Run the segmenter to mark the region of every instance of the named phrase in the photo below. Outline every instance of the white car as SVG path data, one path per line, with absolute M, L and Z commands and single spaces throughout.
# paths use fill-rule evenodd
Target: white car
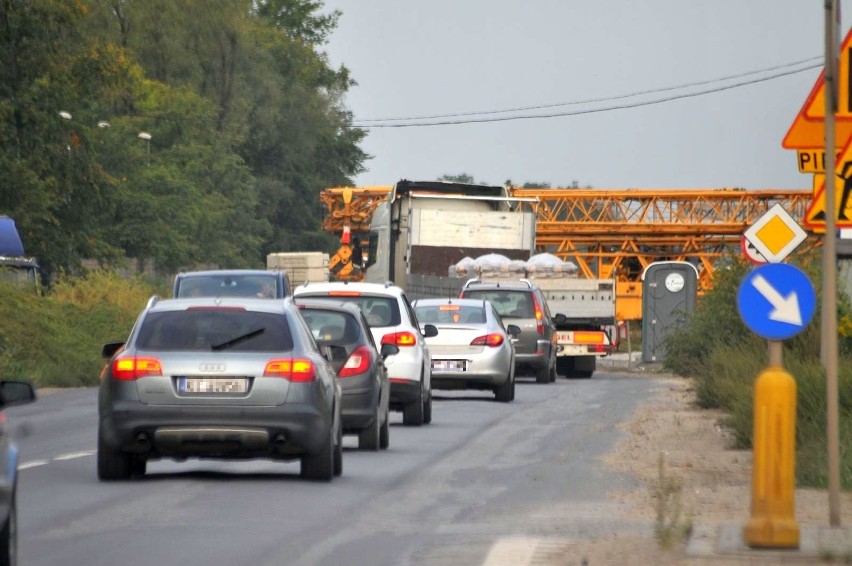
M 422 332 L 411 305 L 401 287 L 391 284 L 348 282 L 327 282 L 315 283 L 307 282 L 295 288 L 293 295 L 298 305 L 298 298 L 324 299 L 329 298 L 336 302 L 345 301 L 357 304 L 364 314 L 370 327 L 374 340 L 380 346 L 385 343 L 394 344 L 400 349 L 398 354 L 389 356 L 385 359 L 390 385 L 390 409 L 402 412 L 404 425 L 419 426 L 432 420 L 431 356 L 425 338 L 437 335 L 437 328 L 430 324 L 424 326 Z

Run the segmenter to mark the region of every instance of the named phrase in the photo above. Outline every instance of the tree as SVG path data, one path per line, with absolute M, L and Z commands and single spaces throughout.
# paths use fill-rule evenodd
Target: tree
M 474 177 L 469 175 L 465 173 L 455 175 L 445 174 L 439 177 L 438 180 L 440 181 L 456 183 L 471 184 L 475 183 Z

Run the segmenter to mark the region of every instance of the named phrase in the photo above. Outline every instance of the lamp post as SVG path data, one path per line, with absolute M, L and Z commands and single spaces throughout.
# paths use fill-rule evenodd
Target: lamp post
M 143 131 L 138 134 L 138 138 L 145 140 L 147 145 L 147 163 L 150 167 L 150 141 L 152 138 L 151 134 Z

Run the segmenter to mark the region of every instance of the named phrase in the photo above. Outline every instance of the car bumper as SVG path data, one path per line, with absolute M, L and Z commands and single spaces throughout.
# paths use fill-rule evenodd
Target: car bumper
M 379 403 L 379 391 L 374 389 L 367 388 L 363 389 L 344 390 L 341 396 L 341 416 L 344 432 L 348 432 L 360 430 L 370 425 L 373 421 L 377 413 L 377 407 Z
M 402 410 L 403 406 L 422 398 L 421 390 L 422 386 L 419 381 L 414 381 L 402 380 L 400 381 L 392 381 L 390 387 L 390 406 L 395 410 Z
M 526 367 L 538 369 L 546 367 L 550 360 L 552 347 L 550 343 L 541 339 L 538 343 L 536 352 L 528 353 L 516 352 L 515 357 L 515 367 Z
M 321 411 L 312 405 L 295 403 L 274 407 L 177 406 L 149 405 L 133 401 L 116 402 L 109 414 L 101 415 L 100 430 L 104 442 L 112 448 L 153 458 L 162 457 L 201 457 L 234 458 L 268 457 L 275 459 L 287 459 L 318 452 L 327 440 L 327 432 L 333 424 L 333 415 L 328 411 Z

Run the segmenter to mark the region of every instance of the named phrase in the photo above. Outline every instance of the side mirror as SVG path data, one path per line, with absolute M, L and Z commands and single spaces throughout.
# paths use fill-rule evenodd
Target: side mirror
M 106 358 L 107 359 L 112 358 L 113 355 L 124 346 L 124 342 L 114 342 L 105 344 L 102 348 L 101 354 L 102 358 Z
M 386 343 L 381 345 L 380 356 L 384 359 L 390 356 L 398 354 L 400 350 L 398 346 L 394 344 Z
M 513 338 L 517 338 L 521 333 L 521 328 L 518 326 L 514 324 L 509 324 L 507 327 L 507 333 Z
M 436 326 L 432 324 L 426 324 L 423 328 L 423 334 L 425 338 L 433 337 L 438 335 L 438 330 Z
M 0 382 L 0 406 L 5 408 L 9 406 L 29 403 L 36 400 L 35 388 L 29 383 L 21 381 L 11 380 L 4 380 Z
M 557 326 L 565 325 L 568 323 L 568 319 L 565 315 L 561 313 L 557 313 L 554 317 L 554 321 Z

